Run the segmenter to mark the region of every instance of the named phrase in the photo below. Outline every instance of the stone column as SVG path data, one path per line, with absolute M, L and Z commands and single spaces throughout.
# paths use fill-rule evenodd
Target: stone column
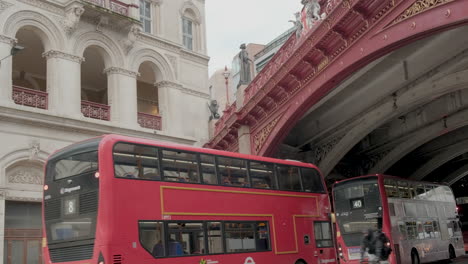
M 12 56 L 8 57 L 11 53 L 12 47 L 16 44 L 16 39 L 1 35 L 0 36 L 0 59 L 4 59 L 0 63 L 0 105 L 5 105 L 12 104 Z
M 162 36 L 163 34 L 163 21 L 164 21 L 162 9 L 161 5 L 162 1 L 163 0 L 152 0 L 151 4 L 152 18 L 153 35 Z
M 4 255 L 7 254 L 4 250 L 5 224 L 5 191 L 1 190 L 0 191 L 0 259 L 2 260 L 4 259 Z
M 48 109 L 58 115 L 75 118 L 81 118 L 81 64 L 84 60 L 84 58 L 54 50 L 51 50 L 43 53 L 43 57 L 47 59 L 47 81 L 48 103 Z
M 166 132 L 167 134 L 175 136 L 183 136 L 184 127 L 183 112 L 185 111 L 184 107 L 182 92 L 182 86 L 178 84 L 171 82 L 167 81 L 163 81 L 155 84 L 155 85 L 158 90 L 158 97 L 161 118 L 162 120 L 162 130 Z
M 139 73 L 116 67 L 111 67 L 104 70 L 108 77 L 108 100 L 110 107 L 111 117 L 111 121 L 119 122 L 119 126 L 121 126 L 134 129 L 137 125 L 137 77 Z
M 239 153 L 246 154 L 252 154 L 251 151 L 251 146 L 250 141 L 251 143 L 251 138 L 250 127 L 245 125 L 243 125 L 239 127 L 238 132 L 239 152 Z

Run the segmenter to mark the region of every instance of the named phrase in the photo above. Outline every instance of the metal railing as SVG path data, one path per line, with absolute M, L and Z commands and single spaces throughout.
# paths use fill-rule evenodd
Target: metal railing
M 129 16 L 129 8 L 134 5 L 124 3 L 118 0 L 85 0 L 85 1 L 100 7 L 108 9 L 114 12 L 125 16 Z
M 81 103 L 81 111 L 84 116 L 90 118 L 108 121 L 110 120 L 110 106 L 108 105 L 87 101 L 82 100 Z
M 156 130 L 162 130 L 162 121 L 161 116 L 153 115 L 145 113 L 139 112 L 138 113 L 138 123 L 139 123 L 141 127 Z
M 15 104 L 27 106 L 42 109 L 47 109 L 48 107 L 48 93 L 46 92 L 31 89 L 23 87 L 17 86 L 13 86 L 13 92 L 12 97 Z

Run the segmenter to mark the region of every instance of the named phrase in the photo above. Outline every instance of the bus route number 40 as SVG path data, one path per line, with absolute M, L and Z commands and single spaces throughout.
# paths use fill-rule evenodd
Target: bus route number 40
M 363 203 L 362 199 L 356 199 L 351 201 L 352 205 L 353 210 L 354 209 L 358 209 L 363 207 Z

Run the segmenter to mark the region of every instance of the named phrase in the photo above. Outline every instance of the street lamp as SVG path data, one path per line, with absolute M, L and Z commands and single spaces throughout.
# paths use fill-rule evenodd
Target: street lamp
M 225 66 L 225 69 L 223 73 L 225 79 L 226 93 L 226 110 L 229 107 L 230 103 L 229 96 L 228 79 L 230 75 L 230 73 L 227 68 L 227 66 Z
M 19 45 L 15 45 L 11 50 L 9 55 L 5 56 L 4 58 L 0 59 L 0 65 L 1 67 L 1 62 L 5 59 L 11 56 L 17 55 L 16 54 L 24 49 L 24 47 Z

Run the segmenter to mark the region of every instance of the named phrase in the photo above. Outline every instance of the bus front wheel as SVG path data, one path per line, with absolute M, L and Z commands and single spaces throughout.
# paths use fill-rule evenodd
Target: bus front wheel
M 306 262 L 302 260 L 299 260 L 294 263 L 296 264 L 308 264 Z
M 413 250 L 411 253 L 411 263 L 414 264 L 420 264 L 420 262 L 418 254 L 416 251 L 417 250 Z

